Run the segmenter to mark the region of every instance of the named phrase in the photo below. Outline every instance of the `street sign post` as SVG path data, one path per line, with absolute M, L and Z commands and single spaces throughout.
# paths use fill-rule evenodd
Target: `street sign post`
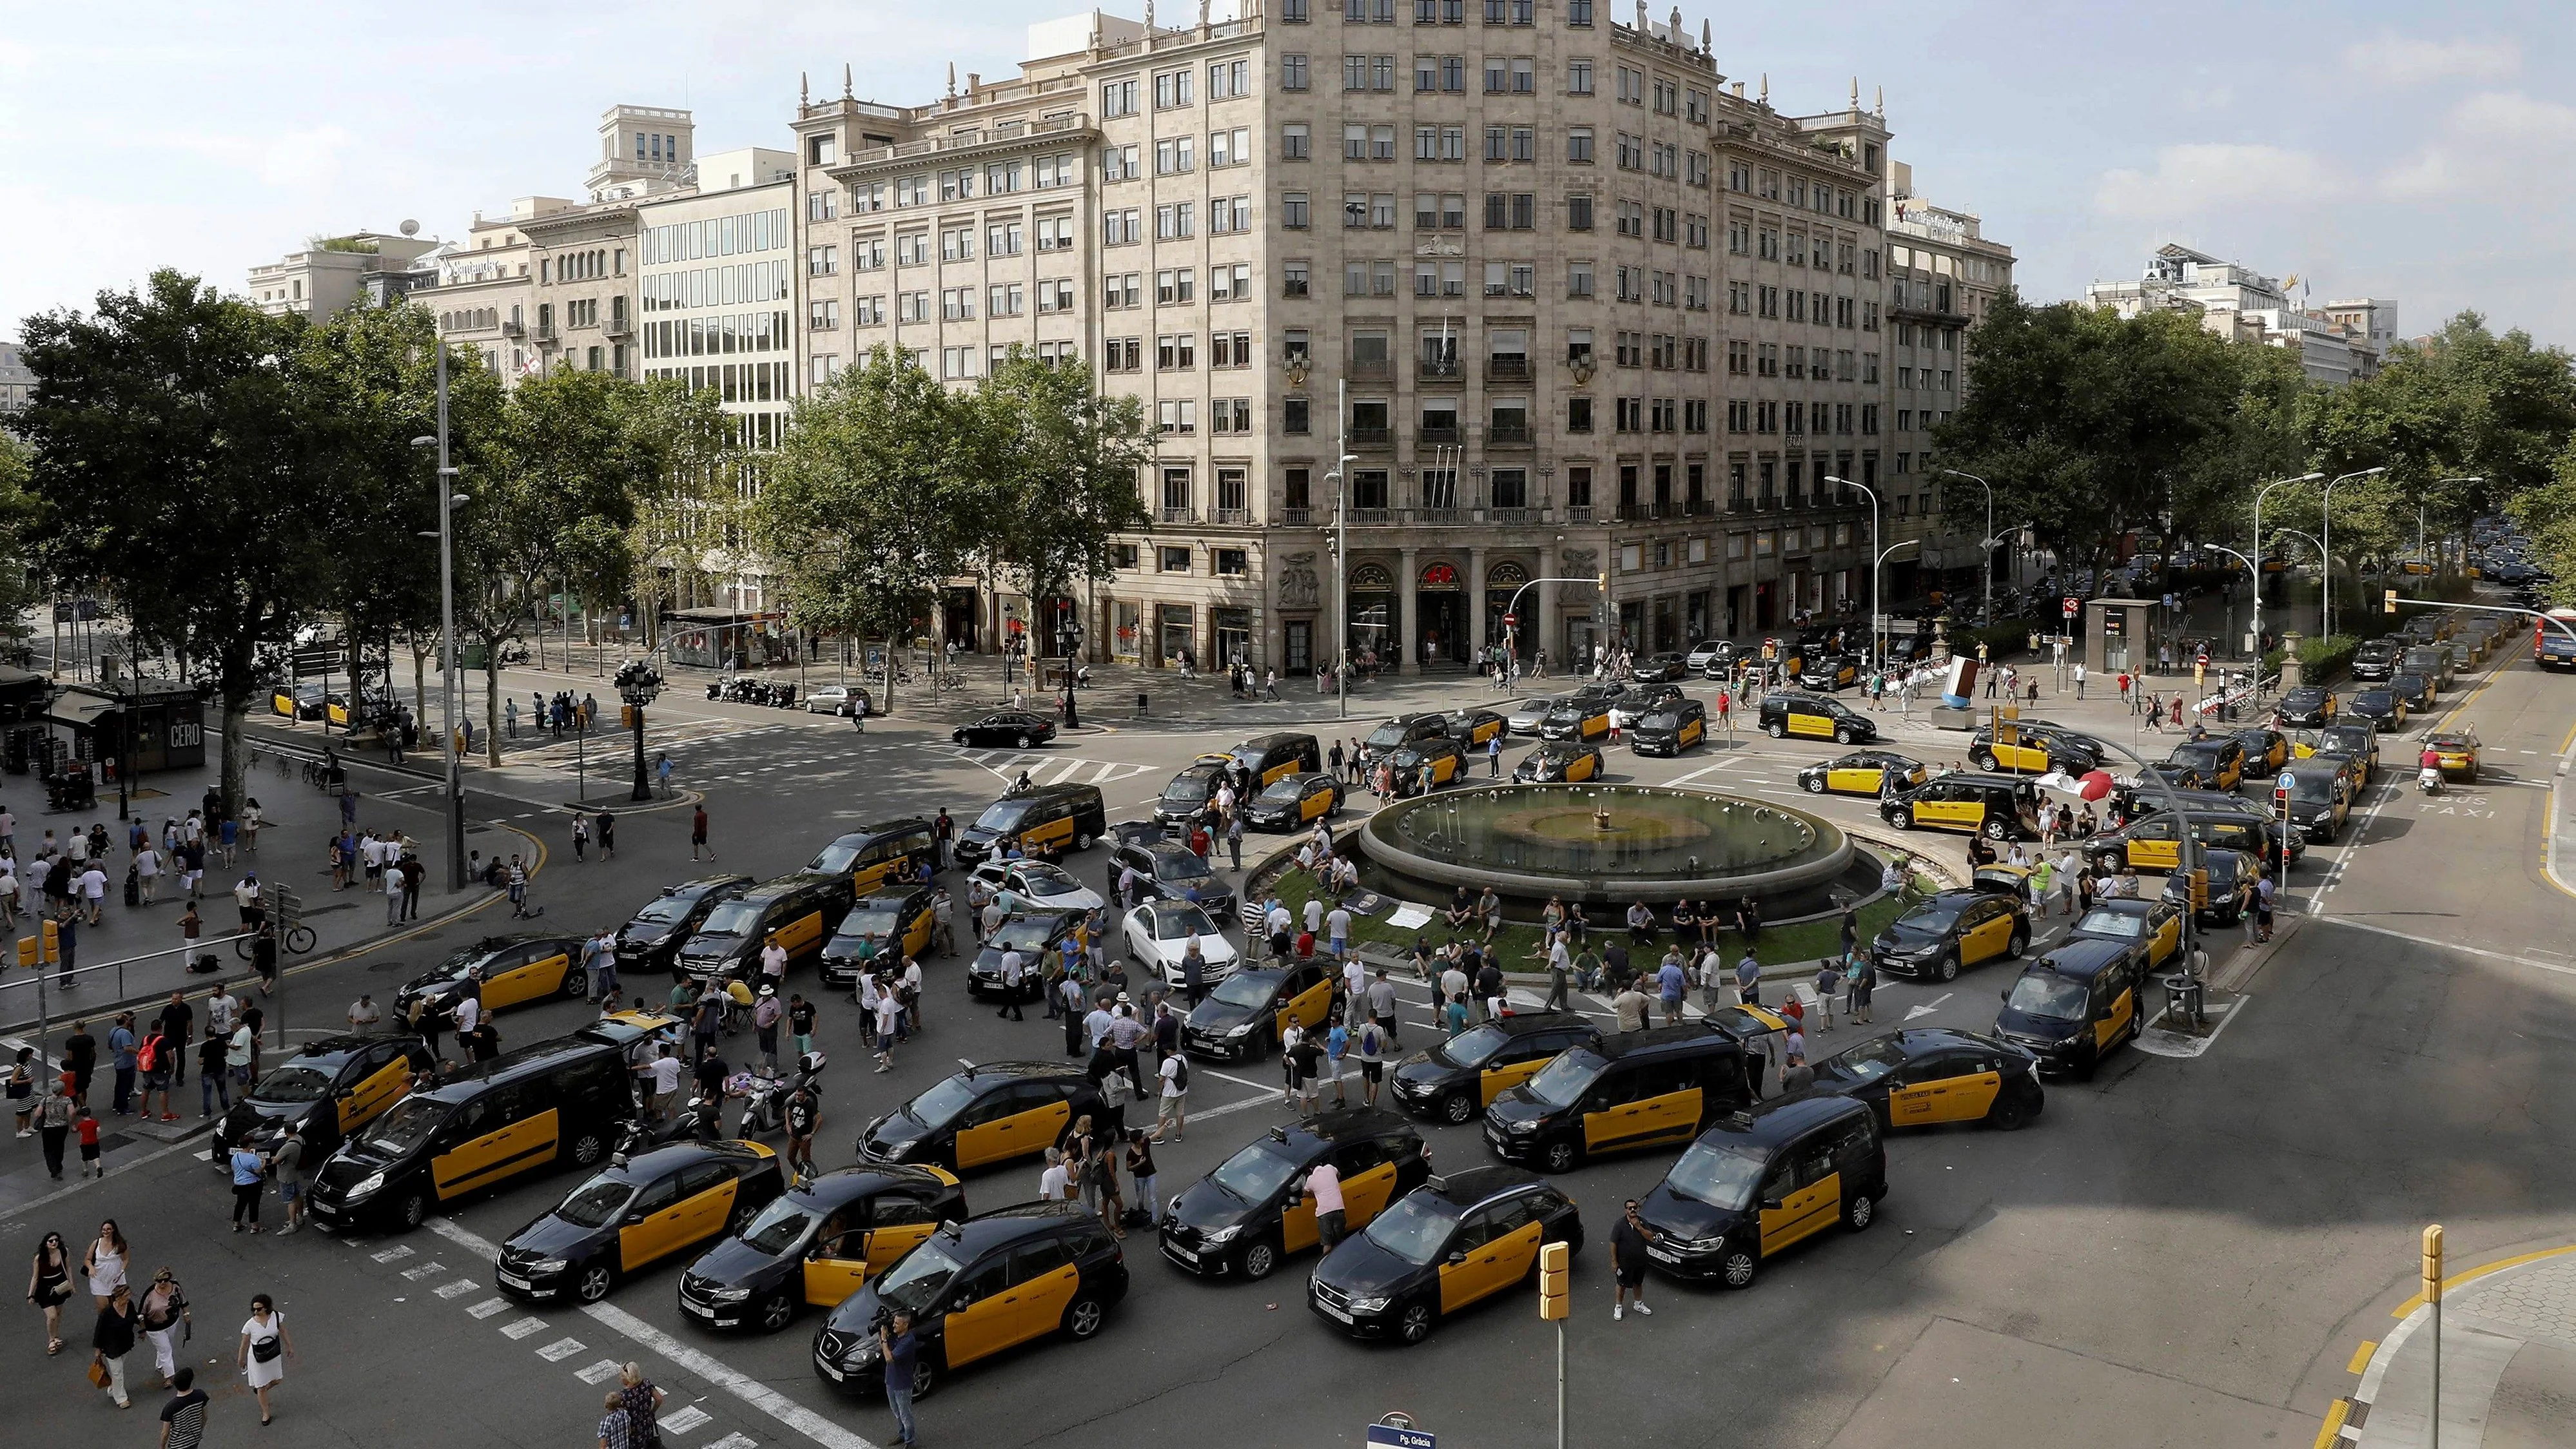
M 1436 1449 L 1436 1437 L 1433 1433 L 1412 1428 L 1409 1424 L 1399 1425 L 1376 1423 L 1368 1426 L 1366 1442 L 1371 1445 L 1386 1446 L 1390 1449 Z M 1390 1418 L 1403 1416 L 1389 1414 Z
M 2077 617 L 2081 609 L 2081 601 L 2075 596 L 2064 596 L 2061 603 L 2063 617 L 2070 619 Z

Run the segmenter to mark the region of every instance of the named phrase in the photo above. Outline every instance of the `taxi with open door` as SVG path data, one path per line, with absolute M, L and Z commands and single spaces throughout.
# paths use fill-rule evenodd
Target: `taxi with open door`
M 1500 1093 L 1486 1109 L 1483 1129 L 1488 1146 L 1505 1161 L 1530 1162 L 1549 1172 L 1569 1171 L 1593 1156 L 1689 1142 L 1709 1120 L 1750 1100 L 1744 1045 L 1737 1038 L 1705 1022 L 1622 1033 L 1564 1050 L 1527 1082 Z
M 2178 958 L 2183 948 L 2183 906 L 2171 897 L 2161 896 L 2156 899 L 2121 897 L 2099 898 L 2071 925 L 2067 940 L 2098 939 L 2136 946 L 2144 955 L 2143 969 L 2155 970 Z M 2204 859 L 2236 853 L 2212 851 Z M 2189 881 L 2178 876 L 2186 895 Z
M 420 1037 L 407 1034 L 355 1034 L 328 1036 L 307 1042 L 268 1070 L 228 1110 L 213 1133 L 212 1161 L 223 1166 L 234 1146 L 245 1143 L 262 1152 L 272 1151 L 288 1126 L 296 1129 L 308 1161 L 317 1162 L 436 1071 L 436 1055 Z
M 764 948 L 774 939 L 787 953 L 790 965 L 819 957 L 849 909 L 848 879 L 840 875 L 799 872 L 767 881 L 715 906 L 677 953 L 678 968 L 699 981 L 750 980 L 758 974 Z
M 570 1298 L 588 1304 L 603 1299 L 620 1280 L 687 1249 L 742 1228 L 785 1187 L 774 1150 L 752 1141 L 673 1142 L 631 1158 L 619 1158 L 502 1243 L 495 1278 L 503 1295 L 531 1302 Z
M 897 1309 L 909 1313 L 918 1346 L 911 1388 L 916 1398 L 930 1393 L 946 1375 L 1017 1346 L 1059 1333 L 1078 1342 L 1095 1338 L 1130 1284 L 1122 1250 L 1098 1217 L 1076 1202 L 1024 1203 L 939 1227 L 920 1244 L 834 1308 L 817 1333 L 811 1354 L 816 1371 L 828 1384 L 856 1394 L 882 1394 L 885 1373 L 874 1324 Z
M 1238 970 L 1214 987 L 1185 1017 L 1180 1032 L 1183 1049 L 1193 1055 L 1225 1060 L 1257 1058 L 1277 1045 L 1292 1022 L 1304 1030 L 1314 1030 L 1326 1021 L 1332 1004 L 1333 982 L 1328 963 L 1319 958 Z
M 1101 1113 L 1102 1096 L 1079 1064 L 1036 1061 L 1001 1061 L 978 1064 L 960 1061 L 962 1069 L 869 1124 L 858 1139 L 857 1155 L 865 1164 L 936 1165 L 954 1172 L 1035 1156 L 1056 1145 L 1067 1127 L 1083 1116 Z
M 1284 1257 L 1319 1245 L 1315 1202 L 1303 1189 L 1308 1176 L 1319 1164 L 1330 1161 L 1339 1175 L 1347 1232 L 1357 1232 L 1387 1206 L 1430 1177 L 1430 1148 L 1403 1118 L 1379 1108 L 1333 1109 L 1296 1123 L 1274 1127 L 1174 1196 L 1159 1229 L 1161 1255 L 1176 1267 L 1208 1277 L 1238 1275 L 1248 1281 L 1267 1277 Z
M 2257 726 L 2237 730 L 2232 737 L 2243 747 L 2245 755 L 2243 774 L 2258 777 L 2271 775 L 2294 756 L 2294 744 L 2283 731 L 2267 726 Z
M 1860 750 L 1806 768 L 1796 777 L 1800 788 L 1812 794 L 1832 793 L 1876 797 L 1893 789 L 1901 792 L 1927 783 L 1930 775 L 1922 762 L 1888 750 Z
M 1430 1119 L 1458 1126 L 1473 1120 L 1503 1092 L 1528 1080 L 1566 1048 L 1598 1044 L 1601 1033 L 1583 1015 L 1562 1011 L 1519 1012 L 1480 1024 L 1404 1059 L 1392 1072 L 1388 1087 L 1397 1106 Z
M 1354 1337 L 1391 1339 L 1409 1346 L 1424 1341 L 1442 1319 L 1534 1278 L 1541 1246 L 1562 1241 L 1579 1253 L 1584 1231 L 1574 1200 L 1548 1182 L 1521 1168 L 1486 1166 L 1429 1179 L 1336 1247 L 1309 1277 L 1308 1298 L 1311 1311 Z
M 1735 1290 L 1752 1286 L 1765 1261 L 1838 1224 L 1855 1232 L 1868 1228 L 1888 1190 L 1884 1147 L 1874 1109 L 1844 1096 L 1803 1093 L 1729 1115 L 1696 1139 L 1655 1188 L 1640 1200 L 1639 1218 L 1655 1235 L 1648 1243 L 1649 1264 L 1676 1277 L 1715 1281 Z
M 1965 1122 L 1980 1123 L 2005 1131 L 2017 1130 L 2041 1113 L 2045 1094 L 2038 1077 L 2036 1057 L 2022 1048 L 1979 1035 L 1945 1028 L 1902 1029 L 1874 1037 L 1815 1064 L 1813 1091 L 1866 1102 L 1876 1111 L 1881 1129 Z
M 2024 969 L 2022 976 L 2002 993 L 2004 1003 L 1993 1034 L 2036 1055 L 2043 1071 L 2067 1072 L 2089 1079 L 2112 1050 L 2136 1036 L 2141 1027 L 2138 995 L 2145 973 L 2143 952 L 2134 944 L 2102 939 L 2064 942 Z
M 2220 736 L 2176 745 L 2169 752 L 2164 764 L 2184 769 L 2198 776 L 2200 788 L 2224 791 L 2236 790 L 2246 776 L 2247 758 L 2244 744 L 2234 737 Z
M 1776 690 L 1764 695 L 1758 711 L 1757 726 L 1773 738 L 1829 739 L 1844 745 L 1867 743 L 1877 739 L 1877 726 L 1867 717 L 1826 696 L 1805 692 Z
M 970 1214 L 956 1177 L 933 1167 L 885 1165 L 842 1168 L 794 1185 L 768 1203 L 735 1235 L 709 1249 L 686 1269 L 677 1288 L 679 1306 L 692 1321 L 714 1330 L 751 1326 L 770 1332 L 785 1327 L 802 1306 L 834 1307 L 929 1236 L 941 1223 L 962 1222 Z
M 930 821 L 915 817 L 880 821 L 840 836 L 827 844 L 805 868 L 812 873 L 833 876 L 848 875 L 848 894 L 853 898 L 866 896 L 885 886 L 919 883 L 924 867 L 937 868 L 938 852 L 935 828 Z
M 2061 772 L 2078 776 L 2100 766 L 2100 756 L 2088 740 L 2036 722 L 2007 720 L 1980 725 L 1971 737 L 1968 758 L 1982 772 L 2031 773 Z
M 1201 755 L 1199 759 L 1231 765 L 1249 774 L 1251 793 L 1256 794 L 1271 784 L 1295 774 L 1320 770 L 1324 762 L 1315 735 L 1299 732 L 1279 732 L 1250 737 L 1228 751 Z
M 1994 841 L 2038 839 L 2038 794 L 2029 780 L 2015 775 L 1955 772 L 1936 776 L 1925 784 L 1886 796 L 1880 806 L 1881 818 L 1898 829 L 1939 829 L 1982 835 Z
M 1543 744 L 1524 757 L 1514 769 L 1511 778 L 1517 783 L 1581 782 L 1601 779 L 1606 767 L 1605 758 L 1598 746 L 1552 740 Z
M 1946 982 L 1955 980 L 1960 970 L 1993 959 L 2017 959 L 2027 947 L 2033 930 L 2022 898 L 1984 889 L 1943 890 L 1917 903 L 1884 928 L 1870 944 L 1871 957 L 1881 971 L 1897 976 Z
M 482 1012 L 489 1013 L 530 1002 L 557 998 L 581 998 L 587 993 L 587 974 L 578 963 L 584 942 L 576 936 L 526 935 L 487 936 L 449 955 L 440 965 L 406 982 L 394 996 L 393 1017 L 402 1026 L 425 1032 L 452 1024 L 457 1003 L 471 990 L 479 996 Z
M 1299 831 L 1312 822 L 1339 814 L 1343 801 L 1343 784 L 1332 775 L 1324 772 L 1297 772 L 1275 779 L 1242 807 L 1243 820 L 1249 829 L 1278 833 Z

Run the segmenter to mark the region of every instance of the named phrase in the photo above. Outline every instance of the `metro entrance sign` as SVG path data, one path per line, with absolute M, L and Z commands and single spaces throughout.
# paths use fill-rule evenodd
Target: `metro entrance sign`
M 1436 1436 L 1432 1433 L 1411 1428 L 1380 1423 L 1368 1426 L 1367 1443 L 1373 1446 L 1384 1446 L 1388 1449 L 1436 1449 Z
M 2081 610 L 2081 601 L 2075 596 L 2065 596 L 2062 600 L 2062 616 L 2069 619 L 2075 618 Z

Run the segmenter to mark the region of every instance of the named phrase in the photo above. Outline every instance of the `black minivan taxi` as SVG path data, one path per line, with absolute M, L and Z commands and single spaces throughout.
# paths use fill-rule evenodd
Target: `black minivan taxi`
M 715 1330 L 752 1325 L 769 1332 L 785 1327 L 801 1306 L 834 1307 L 929 1236 L 942 1222 L 961 1222 L 969 1215 L 964 1194 L 953 1176 L 935 1167 L 881 1165 L 840 1168 L 795 1185 L 768 1203 L 738 1233 L 708 1249 L 681 1275 L 678 1304 L 693 1322 Z
M 957 862 L 970 867 L 991 856 L 1007 856 L 1014 845 L 1029 858 L 1052 858 L 1070 851 L 1086 850 L 1107 831 L 1104 799 L 1096 784 L 1050 784 L 1007 795 L 988 806 L 958 835 L 954 849 Z
M 272 1150 L 290 1124 L 298 1133 L 308 1160 L 318 1162 L 351 1134 L 361 1129 L 435 1071 L 436 1055 L 420 1037 L 409 1034 L 341 1034 L 309 1041 L 272 1067 L 233 1104 L 213 1132 L 212 1161 L 224 1165 L 233 1146 L 245 1142 L 263 1152 Z
M 1278 732 L 1251 737 L 1223 753 L 1200 756 L 1239 767 L 1250 775 L 1249 793 L 1257 794 L 1266 786 L 1293 774 L 1321 770 L 1323 757 L 1315 735 L 1299 732 Z
M 934 1164 L 954 1172 L 1035 1155 L 1055 1146 L 1067 1127 L 1081 1117 L 1100 1112 L 1103 1099 L 1079 1062 L 998 1061 L 968 1065 L 867 1125 L 858 1139 L 857 1156 L 866 1164 Z
M 1429 1147 L 1403 1118 L 1382 1109 L 1362 1107 L 1329 1110 L 1294 1124 L 1272 1128 L 1174 1196 L 1159 1230 L 1161 1253 L 1174 1266 L 1206 1276 L 1238 1275 L 1249 1281 L 1268 1277 L 1285 1255 L 1314 1247 L 1320 1242 L 1316 1205 L 1303 1186 L 1318 1164 L 1331 1161 L 1339 1178 L 1347 1231 L 1358 1232 L 1383 1209 L 1429 1178 Z
M 2108 1053 L 2140 1030 L 2137 995 L 2144 974 L 2142 953 L 2135 944 L 2089 937 L 2063 944 L 2026 967 L 2020 978 L 2003 993 L 2004 1003 L 1995 1027 L 1995 1035 L 2036 1055 L 2043 1071 L 2071 1072 L 2089 1080 Z
M 1801 1093 L 1728 1116 L 1700 1136 L 1640 1203 L 1639 1217 L 1654 1234 L 1647 1246 L 1649 1264 L 1678 1277 L 1714 1280 L 1730 1288 L 1750 1287 L 1763 1261 L 1838 1223 L 1856 1232 L 1868 1228 L 1887 1189 L 1885 1155 L 1876 1116 L 1866 1104 L 1840 1096 Z
M 1705 706 L 1697 700 L 1681 699 L 1656 705 L 1638 716 L 1628 735 L 1632 751 L 1641 756 L 1657 755 L 1676 756 L 1704 742 L 1707 731 Z
M 811 1356 L 819 1377 L 839 1388 L 859 1394 L 882 1394 L 885 1371 L 874 1326 L 884 1312 L 909 1312 L 918 1344 L 912 1386 L 916 1398 L 929 1392 L 945 1374 L 1024 1343 L 1059 1332 L 1079 1342 L 1095 1337 L 1130 1283 L 1122 1250 L 1098 1217 L 1076 1202 L 1027 1202 L 940 1227 L 912 1251 L 834 1308 L 816 1335 Z
M 327 1159 L 315 1174 L 306 1199 L 316 1224 L 340 1228 L 362 1219 L 381 1219 L 403 1227 L 417 1226 L 431 1209 L 522 1174 L 560 1164 L 590 1166 L 602 1161 L 636 1110 L 624 1052 L 618 1044 L 577 1035 L 532 1044 L 461 1068 L 449 1080 L 405 1095 Z
M 1411 1112 L 1455 1126 L 1471 1121 L 1504 1092 L 1528 1080 L 1566 1048 L 1598 1044 L 1602 1034 L 1586 1017 L 1567 1011 L 1524 1011 L 1486 1022 L 1404 1059 L 1392 1072 L 1389 1087 L 1394 1104 Z
M 1212 811 L 1218 789 L 1226 781 L 1228 765 L 1224 757 L 1199 759 L 1175 772 L 1153 804 L 1153 819 L 1164 823 L 1186 827 Z
M 916 884 L 921 881 L 923 867 L 938 868 L 938 848 L 935 828 L 930 821 L 918 818 L 901 818 L 868 824 L 827 844 L 806 867 L 808 871 L 828 875 L 848 875 L 848 893 L 860 898 L 889 884 Z
M 1489 1147 L 1506 1161 L 1531 1162 L 1552 1173 L 1571 1170 L 1592 1155 L 1688 1142 L 1709 1120 L 1750 1100 L 1750 1087 L 1743 1045 L 1733 1036 L 1701 1023 L 1616 1034 L 1597 1043 L 1567 1048 L 1527 1082 L 1499 1094 L 1486 1110 L 1483 1131 Z
M 715 906 L 678 951 L 679 969 L 699 980 L 751 979 L 758 973 L 764 947 L 774 938 L 787 952 L 791 965 L 818 956 L 850 907 L 846 876 L 800 872 L 765 882 Z
M 679 951 L 714 907 L 757 884 L 754 876 L 725 873 L 667 887 L 618 928 L 614 940 L 615 959 L 621 976 L 672 971 Z
M 685 1141 L 666 1145 L 630 1158 L 620 1157 L 502 1243 L 495 1279 L 503 1295 L 534 1302 L 567 1297 L 586 1303 L 602 1300 L 621 1279 L 670 1256 L 737 1229 L 784 1190 L 784 1181 L 774 1149 L 744 1141 Z
M 1308 1290 L 1309 1309 L 1354 1337 L 1390 1338 L 1407 1345 L 1423 1342 L 1442 1319 L 1522 1283 L 1533 1274 L 1542 1244 L 1564 1241 L 1579 1253 L 1584 1231 L 1574 1202 L 1557 1187 L 1521 1168 L 1484 1166 L 1428 1180 L 1339 1244 L 1311 1274 Z

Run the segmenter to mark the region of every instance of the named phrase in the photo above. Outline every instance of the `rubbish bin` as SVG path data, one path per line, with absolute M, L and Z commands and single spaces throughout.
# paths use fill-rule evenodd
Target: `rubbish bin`
M 2170 974 L 2163 979 L 2169 998 L 2169 1014 L 2179 1014 L 2196 1028 L 2202 1024 L 2204 1017 L 2205 983 L 2196 974 L 2187 971 Z
M 1148 693 L 1140 691 L 1135 697 L 1135 717 L 1144 718 L 1148 712 Z

